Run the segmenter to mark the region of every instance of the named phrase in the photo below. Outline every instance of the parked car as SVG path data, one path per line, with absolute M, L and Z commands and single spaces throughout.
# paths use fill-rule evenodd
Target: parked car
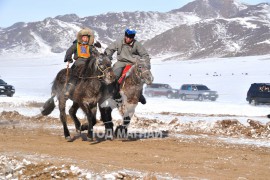
M 153 83 L 151 85 L 147 85 L 145 88 L 144 94 L 149 97 L 160 96 L 166 96 L 168 98 L 178 98 L 178 91 L 177 89 L 173 89 L 169 84 Z
M 258 105 L 260 103 L 270 103 L 270 83 L 252 83 L 247 93 L 247 95 L 246 100 L 250 103 L 248 104 Z
M 5 96 L 12 97 L 14 95 L 15 91 L 15 90 L 14 86 L 10 85 L 9 85 L 4 81 L 1 79 L 0 80 L 0 95 L 7 95 Z
M 202 101 L 208 99 L 212 101 L 215 101 L 218 97 L 218 93 L 215 91 L 211 91 L 206 85 L 198 84 L 183 84 L 180 89 L 179 92 L 179 97 L 184 101 L 187 99 L 192 99 Z

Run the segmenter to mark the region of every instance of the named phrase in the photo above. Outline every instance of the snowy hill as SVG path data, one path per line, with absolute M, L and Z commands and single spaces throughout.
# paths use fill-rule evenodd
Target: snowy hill
M 255 5 L 248 5 L 229 0 L 196 0 L 180 8 L 166 13 L 154 12 L 142 12 L 138 11 L 134 12 L 108 13 L 95 16 L 90 16 L 81 18 L 74 14 L 46 18 L 42 21 L 27 23 L 21 22 L 0 30 L 0 54 L 4 55 L 8 53 L 27 53 L 34 54 L 39 53 L 43 54 L 52 53 L 62 53 L 68 48 L 74 39 L 79 29 L 83 27 L 90 27 L 95 31 L 96 39 L 100 41 L 104 47 L 114 40 L 122 36 L 124 29 L 128 27 L 135 28 L 138 32 L 138 40 L 143 42 L 153 57 L 162 54 L 175 54 L 174 59 L 195 59 L 213 57 L 230 57 L 241 56 L 262 55 L 269 54 L 270 44 L 270 5 L 266 3 Z

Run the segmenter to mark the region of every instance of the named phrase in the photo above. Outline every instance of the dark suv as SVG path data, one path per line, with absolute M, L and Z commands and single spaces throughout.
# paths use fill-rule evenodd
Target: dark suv
M 0 95 L 5 95 L 9 97 L 12 97 L 15 92 L 15 90 L 14 86 L 10 85 L 9 85 L 4 81 L 1 79 L 0 80 Z
M 260 103 L 270 103 L 270 83 L 252 83 L 247 93 L 247 95 L 246 99 L 250 104 L 257 105 Z
M 215 101 L 218 97 L 218 95 L 216 91 L 211 91 L 207 86 L 200 84 L 186 84 L 182 85 L 179 91 L 179 97 L 183 100 L 185 101 L 187 99 L 193 99 L 197 100 L 202 101 L 206 99 L 208 99 L 212 101 Z
M 146 95 L 149 97 L 160 96 L 166 96 L 168 98 L 178 98 L 178 91 L 177 89 L 173 89 L 170 85 L 166 84 L 156 83 L 152 83 L 154 84 L 148 85 L 146 87 L 144 93 Z

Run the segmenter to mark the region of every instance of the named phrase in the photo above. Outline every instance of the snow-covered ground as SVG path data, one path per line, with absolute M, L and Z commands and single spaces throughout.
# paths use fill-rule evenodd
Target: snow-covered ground
M 167 99 L 166 97 L 154 98 L 147 98 L 147 105 L 139 105 L 136 111 L 138 113 L 152 113 L 169 112 L 188 113 L 211 114 L 223 114 L 245 116 L 264 116 L 270 113 L 269 105 L 252 106 L 247 103 L 246 98 L 247 91 L 251 83 L 260 82 L 269 82 L 270 73 L 268 69 L 270 64 L 270 55 L 267 56 L 244 57 L 232 58 L 219 58 L 196 60 L 161 62 L 161 58 L 152 58 L 152 72 L 154 75 L 154 83 L 168 83 L 174 88 L 179 89 L 182 84 L 189 83 L 194 83 L 205 84 L 212 90 L 217 90 L 219 97 L 216 102 L 181 101 L 180 99 Z M 28 101 L 33 101 L 42 102 L 50 97 L 51 83 L 59 70 L 66 67 L 63 61 L 64 54 L 59 54 L 58 56 L 36 57 L 1 57 L 0 75 L 3 80 L 15 86 L 16 90 L 14 97 L 8 98 L 1 96 L 0 101 L 3 102 L 22 103 Z
M 163 112 L 178 113 L 184 113 L 216 115 L 233 115 L 245 118 L 239 118 L 241 123 L 246 124 L 246 117 L 257 117 L 263 123 L 269 122 L 265 116 L 270 113 L 269 105 L 251 106 L 246 100 L 246 94 L 251 83 L 268 82 L 270 75 L 269 71 L 270 59 L 270 55 L 264 56 L 228 58 L 218 58 L 195 60 L 162 62 L 162 57 L 156 58 L 152 58 L 152 72 L 155 78 L 154 83 L 168 83 L 174 88 L 179 89 L 182 84 L 189 83 L 197 83 L 207 85 L 210 89 L 218 92 L 219 96 L 216 102 L 206 101 L 202 102 L 194 101 L 182 101 L 179 99 L 168 99 L 164 97 L 147 98 L 147 104 L 143 105 L 139 104 L 136 110 L 136 115 L 151 118 L 157 118 L 166 121 L 166 119 L 171 120 L 171 116 L 159 114 Z M 39 113 L 39 109 L 35 108 L 22 108 L 21 104 L 32 102 L 44 102 L 50 97 L 51 83 L 59 70 L 67 67 L 63 60 L 64 54 L 58 55 L 39 56 L 33 57 L 29 56 L 11 57 L 1 57 L 0 76 L 7 82 L 15 86 L 16 92 L 13 98 L 1 96 L 0 102 L 4 103 L 12 103 L 12 106 L 0 106 L 0 111 L 9 110 L 11 111 L 15 109 L 24 115 L 35 115 Z M 186 122 L 191 121 L 204 120 L 208 121 L 217 120 L 217 118 L 205 117 L 198 117 L 182 117 L 181 120 Z M 119 113 L 115 110 L 113 115 L 116 119 L 120 118 Z M 52 116 L 58 117 L 58 112 L 56 109 L 52 114 Z M 68 104 L 72 103 L 69 100 Z M 80 112 L 82 117 L 84 115 Z
M 205 84 L 212 90 L 217 90 L 219 97 L 216 102 L 204 101 L 206 102 L 188 101 L 182 101 L 179 99 L 168 99 L 164 97 L 147 98 L 147 105 L 140 104 L 136 110 L 137 114 L 147 113 L 152 114 L 163 112 L 190 113 L 205 114 L 222 114 L 242 116 L 264 116 L 270 113 L 270 109 L 268 105 L 252 106 L 247 103 L 246 98 L 247 91 L 251 83 L 268 82 L 270 75 L 269 69 L 270 61 L 270 55 L 266 56 L 243 57 L 233 58 L 219 58 L 196 60 L 179 61 L 161 62 L 162 58 L 152 58 L 152 72 L 155 78 L 154 83 L 168 83 L 174 88 L 179 89 L 182 84 L 189 83 L 194 83 Z M 50 97 L 51 83 L 59 70 L 66 67 L 63 61 L 64 54 L 58 54 L 60 55 L 36 57 L 27 56 L 17 57 L 1 57 L 0 75 L 3 80 L 15 86 L 16 90 L 15 96 L 10 99 L 1 95 L 0 102 L 12 102 L 15 106 L 22 103 L 32 101 L 43 102 Z M 30 111 L 21 113 L 31 114 Z M 5 110 L 2 107 L 1 111 Z

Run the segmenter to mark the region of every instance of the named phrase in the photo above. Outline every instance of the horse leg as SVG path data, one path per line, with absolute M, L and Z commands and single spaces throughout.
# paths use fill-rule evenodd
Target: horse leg
M 90 104 L 88 105 L 82 105 L 81 107 L 85 114 L 86 114 L 88 122 L 88 127 L 87 140 L 89 141 L 93 141 L 93 122 L 95 122 L 96 118 L 95 116 L 96 114 L 93 115 L 93 113 L 91 113 L 96 111 L 96 105 L 92 105 Z
M 129 117 L 124 117 L 123 124 L 116 127 L 115 134 L 116 137 L 119 138 L 127 138 L 128 132 L 127 134 L 128 130 L 129 129 L 127 129 L 130 122 L 130 117 L 128 116 Z
M 90 109 L 90 110 L 93 116 L 92 117 L 92 124 L 94 127 L 97 122 L 96 118 L 97 110 L 97 105 L 93 106 L 88 106 L 93 108 Z
M 112 110 L 110 107 L 107 107 L 103 108 L 99 107 L 101 115 L 101 119 L 103 122 L 105 126 L 105 139 L 109 139 L 112 140 L 113 138 L 113 125 L 112 118 L 111 114 Z
M 76 115 L 77 111 L 79 108 L 79 104 L 75 102 L 73 102 L 73 104 L 69 110 L 69 114 L 71 117 L 75 125 L 76 131 L 79 132 L 81 131 L 81 124 L 79 120 Z
M 88 130 L 88 135 L 86 136 L 91 137 L 89 138 L 93 140 L 93 133 L 94 135 L 93 131 L 93 127 L 96 123 L 97 122 L 96 118 L 97 108 L 97 103 L 95 104 L 89 104 L 88 108 L 89 107 L 90 114 L 88 115 L 90 115 L 88 121 L 89 125 Z M 91 121 L 91 125 L 90 123 Z
M 123 122 L 121 126 L 120 124 L 116 129 L 115 132 L 115 136 L 119 138 L 126 138 L 128 134 L 127 131 L 128 133 L 128 127 L 130 123 L 131 117 L 133 117 L 134 113 L 135 113 L 135 109 L 137 105 L 138 104 L 130 104 L 127 103 L 121 107 L 124 107 L 122 111 Z
M 60 115 L 60 119 L 62 123 L 63 126 L 65 139 L 68 139 L 66 140 L 71 141 L 70 133 L 67 126 L 67 119 L 65 109 L 66 105 L 66 101 L 64 97 L 65 96 L 61 96 L 58 100 L 59 100 L 59 105 Z
M 81 125 L 80 130 L 83 131 L 88 130 L 88 126 L 89 128 L 88 123 L 85 123 Z M 92 121 L 93 127 L 96 123 L 96 116 L 93 117 Z M 94 116 L 96 114 L 96 108 L 94 108 L 92 112 Z

